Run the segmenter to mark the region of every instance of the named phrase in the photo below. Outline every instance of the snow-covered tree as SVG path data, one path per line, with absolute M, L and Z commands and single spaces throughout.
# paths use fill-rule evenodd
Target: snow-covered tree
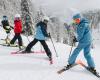
M 24 32 L 25 30 L 26 35 L 32 35 L 33 33 L 33 26 L 32 23 L 33 25 L 32 16 L 30 12 L 29 2 L 31 1 L 27 0 L 21 0 L 21 11 L 22 15 L 23 27 Z

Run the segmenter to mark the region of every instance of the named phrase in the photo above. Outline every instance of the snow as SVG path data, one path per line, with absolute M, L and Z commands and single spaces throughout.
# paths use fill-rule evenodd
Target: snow
M 70 51 L 71 46 L 65 45 L 67 44 L 55 43 L 54 41 L 54 44 L 55 46 L 59 57 L 56 57 L 56 53 L 55 52 L 52 44 L 50 40 L 47 42 L 51 51 L 53 55 L 53 58 L 54 64 L 50 65 L 47 57 L 46 54 L 29 54 L 21 55 L 23 54 L 16 55 L 12 55 L 11 53 L 12 51 L 16 51 L 19 49 L 16 47 L 10 47 L 0 46 L 0 80 L 97 80 L 97 77 L 94 76 L 82 67 L 78 65 L 71 69 L 65 72 L 60 75 L 57 74 L 57 71 L 64 67 L 63 66 L 67 65 L 67 62 Z M 96 64 L 96 68 L 100 73 L 100 67 L 99 60 L 100 60 L 99 56 L 100 56 L 99 52 L 100 46 L 100 42 L 99 35 L 100 33 L 98 33 L 94 35 L 99 38 L 95 38 L 97 39 L 93 42 L 95 43 L 95 48 L 91 50 L 92 55 L 94 58 Z M 2 28 L 0 28 L 0 39 L 1 39 L 6 37 L 6 33 L 4 32 Z M 39 51 L 41 50 L 40 42 L 34 46 L 34 50 Z M 83 56 L 82 51 L 81 53 L 78 57 L 78 59 L 81 59 L 85 64 L 86 62 Z M 29 43 L 26 37 L 24 36 L 22 36 L 25 44 L 26 46 Z M 12 35 L 10 37 L 12 38 L 14 34 L 12 30 Z M 34 38 L 29 37 L 30 41 Z M 2 43 L 4 42 L 0 40 L 0 43 Z M 33 51 L 33 48 L 32 49 Z

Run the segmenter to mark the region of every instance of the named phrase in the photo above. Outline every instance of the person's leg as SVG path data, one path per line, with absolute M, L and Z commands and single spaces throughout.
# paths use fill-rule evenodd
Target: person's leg
M 15 35 L 11 41 L 10 40 L 10 44 L 15 44 L 13 43 L 17 40 L 18 36 L 15 32 Z
M 46 44 L 45 40 L 39 40 L 43 47 L 46 52 L 47 56 L 50 58 L 52 58 L 52 55 L 50 49 L 49 49 L 47 44 Z
M 84 45 L 79 43 L 77 47 L 73 52 L 71 56 L 69 58 L 68 63 L 70 64 L 74 64 L 78 55 L 80 52 L 84 47 Z
M 84 56 L 86 59 L 89 67 L 95 68 L 95 66 L 93 58 L 92 58 L 90 53 L 91 45 L 92 44 L 88 44 L 84 49 Z
M 19 32 L 18 37 L 18 42 L 19 46 L 20 46 L 24 45 L 22 43 L 22 38 Z
M 25 50 L 26 52 L 30 52 L 32 47 L 39 41 L 36 39 L 35 39 L 29 43 Z
M 7 35 L 5 40 L 7 45 L 8 44 L 10 43 L 10 38 L 9 37 L 10 35 L 11 34 L 6 32 Z

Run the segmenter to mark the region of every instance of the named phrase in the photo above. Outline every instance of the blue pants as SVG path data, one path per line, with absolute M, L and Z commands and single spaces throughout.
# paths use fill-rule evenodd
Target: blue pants
M 69 64 L 74 64 L 77 57 L 81 50 L 84 49 L 84 56 L 87 61 L 89 67 L 93 67 L 94 69 L 95 65 L 93 59 L 91 56 L 90 51 L 91 47 L 91 43 L 87 44 L 85 44 L 79 43 L 77 47 L 73 52 L 68 61 Z

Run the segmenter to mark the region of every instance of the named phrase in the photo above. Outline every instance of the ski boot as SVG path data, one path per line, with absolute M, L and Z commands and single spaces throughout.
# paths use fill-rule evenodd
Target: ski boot
M 19 46 L 19 50 L 23 50 L 24 48 L 24 46 Z
M 67 70 L 71 68 L 72 66 L 72 64 L 67 64 L 69 65 L 65 66 L 65 70 Z
M 29 50 L 28 51 L 26 50 L 22 51 L 23 54 L 27 53 L 31 53 L 33 51 Z
M 89 67 L 88 70 L 95 74 L 97 73 L 96 69 L 92 67 Z
M 74 64 L 67 64 L 69 65 L 65 66 L 65 70 L 68 70 L 73 67 L 77 65 L 76 63 Z
M 51 56 L 49 54 L 48 58 L 49 57 L 50 64 L 53 64 L 53 61 Z

